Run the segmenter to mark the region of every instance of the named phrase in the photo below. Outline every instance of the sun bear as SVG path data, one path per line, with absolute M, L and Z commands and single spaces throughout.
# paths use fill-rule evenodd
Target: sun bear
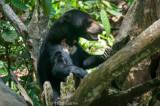
M 41 86 L 43 86 L 43 85 L 45 81 L 49 81 L 51 83 L 54 93 L 54 100 L 55 102 L 58 96 L 59 98 L 60 92 L 60 82 L 64 82 L 69 74 L 69 73 L 73 73 L 73 75 L 82 79 L 83 78 L 88 74 L 85 70 L 86 69 L 96 67 L 107 59 L 109 55 L 109 51 L 106 49 L 105 53 L 102 55 L 93 55 L 89 54 L 85 51 L 82 48 L 78 43 L 80 37 L 82 37 L 89 40 L 98 40 L 98 39 L 97 35 L 103 32 L 104 28 L 102 27 L 96 22 L 92 19 L 90 15 L 82 11 L 78 10 L 70 10 L 62 15 L 59 19 L 57 19 L 51 27 L 48 34 L 42 44 L 39 56 L 37 69 Z

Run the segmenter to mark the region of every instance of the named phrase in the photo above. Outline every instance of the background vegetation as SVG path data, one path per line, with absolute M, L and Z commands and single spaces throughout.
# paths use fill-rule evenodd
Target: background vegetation
M 0 12 L 0 75 L 5 83 L 18 93 L 20 93 L 19 92 L 17 88 L 11 80 L 9 73 L 8 75 L 9 69 L 12 69 L 17 76 L 21 84 L 25 89 L 30 97 L 33 101 L 35 106 L 39 106 L 40 105 L 42 101 L 40 93 L 40 89 L 37 83 L 37 81 L 35 77 L 33 66 L 30 57 L 23 40 L 16 32 L 14 28 L 10 25 L 9 21 L 5 18 L 1 11 Z M 99 23 L 103 26 L 105 26 L 105 30 L 102 35 L 101 33 L 99 36 L 99 40 L 97 41 L 88 41 L 85 39 L 81 38 L 79 42 L 82 47 L 88 52 L 92 54 L 102 54 L 104 51 L 106 47 L 111 47 L 113 43 L 114 39 L 113 35 L 115 37 L 118 31 L 118 27 L 113 23 L 118 23 L 122 19 L 125 12 L 123 8 L 119 6 L 119 8 L 118 9 L 118 4 L 104 0 L 87 0 L 83 1 L 75 0 L 51 0 L 49 3 L 49 0 L 43 0 L 40 2 L 44 7 L 46 12 L 50 11 L 50 16 L 49 25 L 51 26 L 54 22 L 57 19 L 64 13 L 69 10 L 74 9 L 79 9 L 88 13 Z M 27 26 L 30 22 L 34 9 L 37 3 L 37 0 L 4 0 L 4 2 L 9 4 L 12 8 L 14 11 L 25 24 Z M 135 1 L 133 0 L 128 0 L 130 1 L 125 1 L 124 5 L 129 7 Z M 91 73 L 91 70 L 87 71 Z

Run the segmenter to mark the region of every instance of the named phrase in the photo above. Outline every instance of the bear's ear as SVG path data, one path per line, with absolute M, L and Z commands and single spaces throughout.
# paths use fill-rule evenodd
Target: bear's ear
M 71 15 L 70 14 L 66 14 L 62 16 L 63 22 L 69 22 L 71 19 Z

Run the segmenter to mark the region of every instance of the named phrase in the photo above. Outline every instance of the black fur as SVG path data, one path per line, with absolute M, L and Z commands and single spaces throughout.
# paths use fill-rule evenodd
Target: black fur
M 55 101 L 60 94 L 60 82 L 65 81 L 67 76 L 71 73 L 80 78 L 84 78 L 87 74 L 88 73 L 83 70 L 85 69 L 95 67 L 100 64 L 105 60 L 103 56 L 99 55 L 91 55 L 84 51 L 78 43 L 79 37 L 82 37 L 91 40 L 96 40 L 97 38 L 97 34 L 101 33 L 104 29 L 103 27 L 102 27 L 98 24 L 86 13 L 79 10 L 72 10 L 67 12 L 61 17 L 57 20 L 55 22 L 50 29 L 49 33 L 48 34 L 41 47 L 41 48 L 38 61 L 38 72 L 41 86 L 43 86 L 44 82 L 46 81 L 50 81 L 54 91 L 54 99 Z M 62 44 L 63 40 L 70 48 L 77 48 L 75 49 L 77 50 L 72 53 L 67 53 L 64 49 L 64 45 Z

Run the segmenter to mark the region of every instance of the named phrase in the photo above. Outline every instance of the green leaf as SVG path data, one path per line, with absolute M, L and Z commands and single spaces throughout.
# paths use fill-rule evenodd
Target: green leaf
M 128 3 L 129 8 L 135 0 L 129 0 Z
M 2 32 L 2 37 L 5 41 L 10 42 L 14 42 L 17 38 L 17 34 L 15 30 L 7 30 L 9 29 L 5 30 Z
M 112 9 L 112 5 L 111 7 L 110 2 L 102 0 L 104 1 L 102 1 L 108 8 Z
M 88 5 L 92 5 L 96 3 L 98 1 L 86 1 L 82 3 L 83 5 L 83 3 Z
M 35 106 L 40 106 L 40 103 L 35 92 L 33 92 L 35 91 L 31 89 L 28 93 L 33 102 Z
M 111 47 L 113 44 L 114 40 L 115 39 L 111 36 L 107 38 L 108 43 Z
M 77 7 L 77 0 L 73 0 L 72 5 L 75 7 Z
M 29 56 L 28 52 L 24 51 L 23 51 L 21 55 L 24 59 L 30 58 L 29 57 Z
M 44 12 L 46 15 L 50 13 L 49 12 L 51 11 L 51 1 L 49 0 L 42 0 L 41 4 L 43 8 Z
M 0 62 L 0 67 L 2 67 L 3 68 L 6 73 L 7 71 L 7 69 L 5 65 L 5 62 L 1 61 Z
M 8 76 L 1 77 L 4 83 L 6 83 L 8 80 L 9 82 L 10 76 L 11 75 L 6 75 Z
M 13 0 L 13 5 L 18 8 L 22 10 L 26 10 L 27 8 L 27 7 L 24 3 L 19 0 Z
M 7 74 L 7 71 L 6 71 L 1 68 L 0 69 L 0 74 L 3 74 L 1 73 Z
M 51 1 L 49 0 L 45 0 L 45 3 L 48 9 L 49 12 L 51 9 Z
M 106 32 L 106 36 L 109 37 L 110 35 L 111 30 L 110 25 L 110 23 L 106 13 L 104 9 L 101 9 L 101 19 Z
M 111 9 L 107 9 L 107 13 L 108 12 L 113 15 L 116 16 L 122 16 L 121 12 L 120 12 L 115 9 L 109 10 Z

